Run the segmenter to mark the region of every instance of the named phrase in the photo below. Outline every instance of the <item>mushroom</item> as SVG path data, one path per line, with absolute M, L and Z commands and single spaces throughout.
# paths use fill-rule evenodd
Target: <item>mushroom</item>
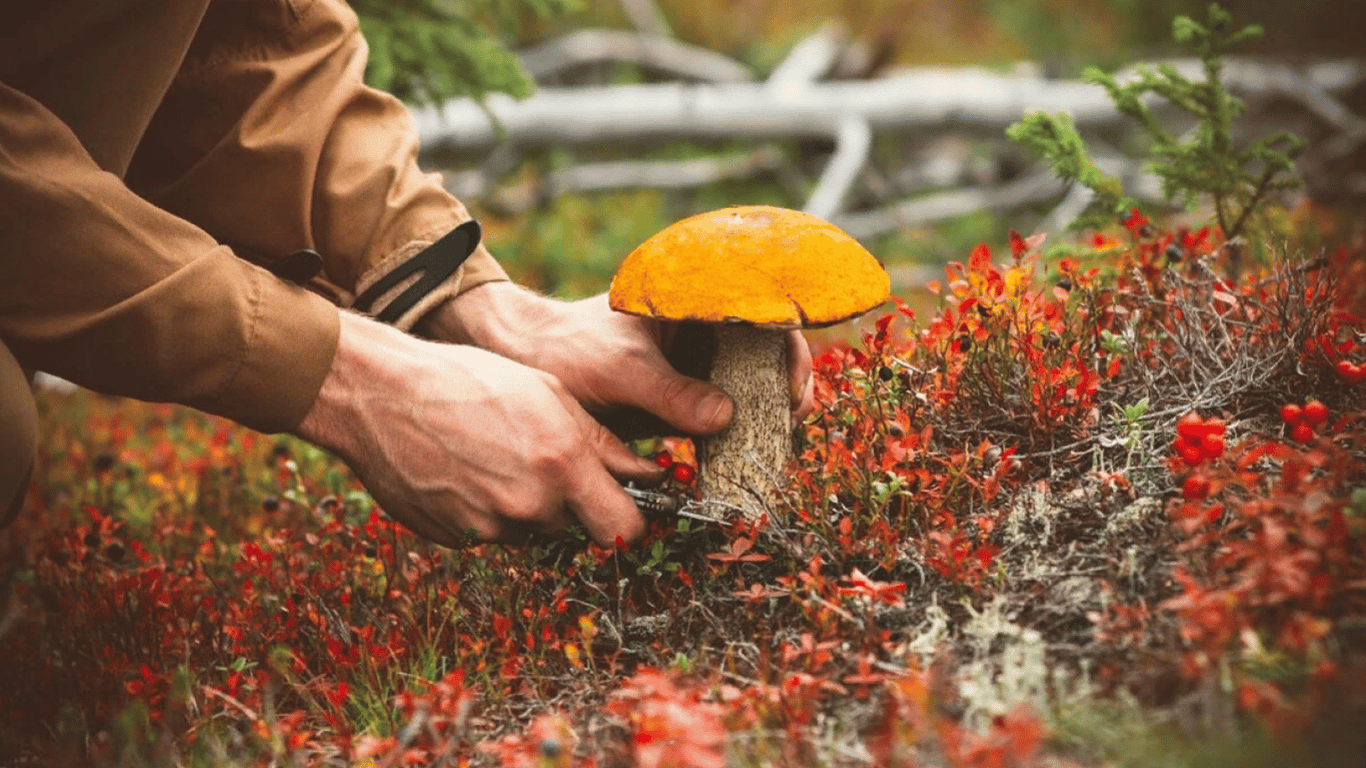
M 832 225 L 806 213 L 769 206 L 730 207 L 687 218 L 654 235 L 625 258 L 612 283 L 608 301 L 614 310 L 709 330 L 700 346 L 710 356 L 694 373 L 721 387 L 734 401 L 732 421 L 723 432 L 698 444 L 701 469 L 699 481 L 704 503 L 716 502 L 741 509 L 747 517 L 757 518 L 792 456 L 786 330 L 829 326 L 865 313 L 890 297 L 890 278 L 875 258 L 854 239 Z

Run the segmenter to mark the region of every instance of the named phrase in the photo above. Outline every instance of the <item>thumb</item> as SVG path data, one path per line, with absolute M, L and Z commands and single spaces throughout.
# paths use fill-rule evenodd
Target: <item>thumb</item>
M 708 382 L 680 374 L 659 354 L 655 354 L 633 366 L 620 377 L 620 402 L 646 410 L 687 434 L 710 435 L 722 431 L 730 422 L 733 411 L 732 399 L 720 388 Z

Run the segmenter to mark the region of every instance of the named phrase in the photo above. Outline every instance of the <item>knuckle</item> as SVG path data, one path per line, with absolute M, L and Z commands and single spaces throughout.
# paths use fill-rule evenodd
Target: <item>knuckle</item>
M 540 380 L 544 386 L 557 396 L 562 397 L 567 394 L 567 390 L 562 381 L 556 376 L 548 372 L 536 370 L 536 372 Z
M 669 412 L 686 405 L 692 397 L 694 385 L 691 380 L 681 377 L 671 377 L 664 382 L 664 386 L 660 390 L 660 399 L 664 408 Z
M 565 430 L 546 435 L 539 444 L 536 453 L 529 458 L 535 476 L 545 481 L 552 481 L 567 476 L 583 449 L 582 443 L 575 433 Z
M 516 524 L 527 524 L 536 522 L 548 516 L 549 507 L 547 500 L 536 494 L 522 492 L 510 494 L 500 499 L 496 508 L 499 517 Z

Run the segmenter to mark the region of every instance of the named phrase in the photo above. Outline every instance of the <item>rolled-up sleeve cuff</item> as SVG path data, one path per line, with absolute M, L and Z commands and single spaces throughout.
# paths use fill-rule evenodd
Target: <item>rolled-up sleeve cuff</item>
M 445 301 L 484 283 L 509 280 L 508 276 L 481 242 L 456 272 L 436 286 L 393 322 L 394 326 L 406 331 L 410 330 L 422 317 Z M 391 253 L 365 272 L 357 283 L 356 295 L 362 294 L 371 286 L 445 235 L 460 222 L 454 222 L 426 234 Z M 399 283 L 379 297 L 368 310 L 371 315 L 378 315 L 410 286 L 421 278 L 420 272 Z M 348 297 L 342 304 L 348 306 L 355 297 Z
M 237 364 L 223 387 L 200 406 L 205 410 L 225 416 L 254 429 L 269 433 L 292 431 L 310 409 L 330 369 L 337 350 L 340 328 L 339 310 L 324 298 L 278 279 L 263 270 L 252 270 L 250 318 Z

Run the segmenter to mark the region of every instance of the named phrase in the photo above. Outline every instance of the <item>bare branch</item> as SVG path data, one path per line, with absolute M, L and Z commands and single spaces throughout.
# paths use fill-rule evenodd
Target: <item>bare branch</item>
M 825 76 L 837 62 L 845 36 L 844 28 L 834 23 L 827 23 L 822 29 L 796 45 L 772 73 L 765 84 L 766 90 L 779 96 L 795 94 Z
M 621 5 L 632 25 L 641 33 L 665 37 L 672 37 L 672 32 L 667 20 L 658 5 L 652 0 L 621 0 Z
M 1040 172 L 994 189 L 959 189 L 936 193 L 906 201 L 877 211 L 839 214 L 831 217 L 830 221 L 857 239 L 869 238 L 890 230 L 964 215 L 978 211 L 1011 208 L 1047 199 L 1061 193 L 1064 187 L 1062 182 L 1049 172 Z
M 843 199 L 867 161 L 872 139 L 872 132 L 867 122 L 856 116 L 849 116 L 841 123 L 837 133 L 836 150 L 825 166 L 819 181 L 804 209 L 808 213 L 820 218 L 828 219 L 840 210 Z
M 722 83 L 751 81 L 754 75 L 742 64 L 722 54 L 665 37 L 602 29 L 585 29 L 573 32 L 519 53 L 520 62 L 535 79 L 542 80 L 555 73 L 571 67 L 607 61 L 629 62 L 683 79 Z

